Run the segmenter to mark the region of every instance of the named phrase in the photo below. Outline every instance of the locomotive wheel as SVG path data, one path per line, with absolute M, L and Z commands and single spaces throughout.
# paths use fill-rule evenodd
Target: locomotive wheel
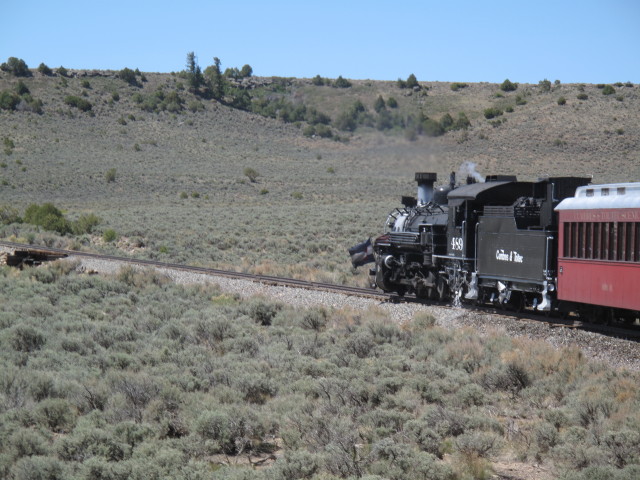
M 522 312 L 525 306 L 525 302 L 524 293 L 517 291 L 512 291 L 511 295 L 510 300 L 507 305 L 508 309 L 515 312 Z
M 426 288 L 418 288 L 415 290 L 415 294 L 417 298 L 422 300 L 426 300 L 430 298 L 430 290 L 432 289 Z
M 388 283 L 389 277 L 389 272 L 380 265 L 377 269 L 375 278 L 375 282 L 378 287 L 385 292 L 391 292 L 395 290 Z

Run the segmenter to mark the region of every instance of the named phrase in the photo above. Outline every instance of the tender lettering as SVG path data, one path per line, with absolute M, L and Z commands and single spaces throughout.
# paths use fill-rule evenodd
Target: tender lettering
M 496 252 L 496 260 L 514 263 L 524 263 L 524 257 L 516 251 L 511 251 L 508 253 L 505 252 L 504 249 L 497 249 Z

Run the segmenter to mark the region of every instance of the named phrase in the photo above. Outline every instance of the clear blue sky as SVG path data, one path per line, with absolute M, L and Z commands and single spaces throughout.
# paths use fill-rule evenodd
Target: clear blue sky
M 640 0 L 619 0 L 615 2 L 546 0 L 522 1 L 441 0 L 433 1 L 322 0 L 310 2 L 278 0 L 200 1 L 185 0 L 35 1 L 22 2 L 3 0 L 0 28 L 0 62 L 11 56 L 23 59 L 33 69 L 43 62 L 51 68 L 62 66 L 74 69 L 107 69 L 138 68 L 144 72 L 167 72 L 184 70 L 187 52 L 194 51 L 202 69 L 213 63 L 213 57 L 220 57 L 223 69 L 249 64 L 257 76 L 338 77 L 357 79 L 396 80 L 414 73 L 420 81 L 502 82 L 506 77 L 515 82 L 535 83 L 545 78 L 565 82 L 604 83 L 632 81 L 640 84 Z

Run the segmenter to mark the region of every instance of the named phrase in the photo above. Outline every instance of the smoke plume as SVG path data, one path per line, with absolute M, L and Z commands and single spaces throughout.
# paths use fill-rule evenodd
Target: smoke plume
M 484 182 L 484 176 L 479 173 L 476 169 L 477 164 L 473 162 L 469 161 L 464 161 L 460 166 L 457 173 L 457 177 L 460 181 L 464 182 L 469 176 L 478 182 Z

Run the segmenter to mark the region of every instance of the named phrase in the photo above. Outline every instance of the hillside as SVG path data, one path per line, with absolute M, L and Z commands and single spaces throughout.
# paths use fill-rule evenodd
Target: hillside
M 183 286 L 156 272 L 125 268 L 98 276 L 92 267 L 66 260 L 23 271 L 0 265 L 0 479 L 312 479 L 468 480 L 474 478 L 585 480 L 594 478 L 630 480 L 640 473 L 640 401 L 637 372 L 625 370 L 627 349 L 585 331 L 584 353 L 575 346 L 575 330 L 535 328 L 546 341 L 536 341 L 525 323 L 513 322 L 513 331 L 492 316 L 415 304 L 338 303 L 333 297 L 316 304 L 292 288 L 285 296 L 225 289 L 223 280 Z M 366 285 L 368 268 L 352 269 L 346 250 L 355 243 L 380 233 L 388 211 L 397 206 L 400 195 L 415 194 L 414 171 L 436 171 L 443 181 L 466 162 L 482 173 L 510 173 L 529 180 L 541 175 L 594 174 L 594 182 L 640 180 L 638 86 L 620 85 L 608 96 L 596 85 L 522 85 L 508 93 L 491 84 L 420 83 L 416 88 L 400 88 L 397 82 L 351 81 L 349 86 L 317 85 L 317 79 L 246 78 L 233 83 L 218 101 L 203 90 L 190 91 L 184 74 L 84 71 L 16 77 L 0 70 L 0 238 L 339 283 Z M 599 364 L 601 342 L 622 362 Z M 467 128 L 451 129 L 450 121 L 469 120 Z M 502 115 L 484 118 L 489 108 L 503 110 Z
M 32 103 L 22 101 L 12 110 L 0 110 L 0 134 L 3 138 L 0 203 L 22 210 L 30 203 L 52 202 L 72 218 L 91 211 L 103 219 L 97 232 L 114 229 L 121 247 L 143 256 L 159 256 L 178 261 L 297 276 L 317 275 L 322 279 L 343 282 L 366 282 L 361 273 L 351 272 L 344 250 L 360 240 L 379 233 L 387 212 L 398 204 L 399 195 L 414 193 L 413 172 L 435 170 L 443 180 L 465 162 L 476 163 L 478 172 L 516 174 L 522 179 L 534 179 L 541 175 L 593 175 L 595 183 L 640 180 L 640 93 L 637 85 L 617 84 L 609 96 L 597 85 L 551 85 L 548 93 L 539 85 L 519 85 L 515 91 L 504 92 L 498 84 L 469 84 L 454 91 L 449 83 L 420 82 L 416 88 L 400 88 L 398 82 L 352 81 L 347 88 L 315 84 L 314 79 L 250 78 L 235 83 L 243 88 L 233 89 L 272 109 L 275 119 L 229 106 L 237 99 L 227 95 L 222 102 L 189 92 L 184 75 L 144 73 L 133 87 L 113 71 L 74 71 L 46 76 L 34 71 L 32 77 L 18 77 L 0 71 L 0 91 L 16 96 L 26 87 Z M 291 109 L 304 107 L 328 115 L 331 138 L 309 136 L 308 121 L 291 121 Z M 448 112 L 455 120 L 463 111 L 471 126 L 429 137 L 422 126 L 438 124 Z M 3 235 L 59 243 L 56 236 L 13 225 Z M 335 127 L 357 100 L 360 104 L 355 131 Z M 97 236 L 76 238 L 76 247 L 114 249 Z M 379 131 L 381 114 L 373 108 L 377 98 L 382 97 L 391 125 Z M 490 120 L 484 117 L 487 108 L 501 109 L 504 113 Z M 41 114 L 28 111 L 34 100 L 41 100 Z M 249 168 L 258 173 L 255 183 L 244 173 Z M 81 99 L 90 103 L 90 110 L 82 111 Z

